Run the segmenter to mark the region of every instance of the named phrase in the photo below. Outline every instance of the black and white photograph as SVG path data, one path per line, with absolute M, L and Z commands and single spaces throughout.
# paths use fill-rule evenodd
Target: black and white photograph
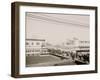
M 97 23 L 97 7 L 93 6 L 70 5 L 58 4 L 53 4 L 37 3 L 19 2 L 15 2 L 13 3 L 12 4 L 12 54 L 11 58 L 12 64 L 12 76 L 15 77 L 31 77 L 46 76 L 65 75 L 80 74 L 93 73 L 97 73 Z
M 67 65 L 65 66 L 72 65 L 88 65 L 90 62 L 89 57 L 90 59 L 90 36 L 89 31 L 90 27 L 89 21 L 90 23 L 90 16 L 88 15 L 76 14 L 69 14 L 45 13 L 25 12 L 26 29 L 25 38 L 26 62 L 26 67 L 49 66 L 60 66 Z

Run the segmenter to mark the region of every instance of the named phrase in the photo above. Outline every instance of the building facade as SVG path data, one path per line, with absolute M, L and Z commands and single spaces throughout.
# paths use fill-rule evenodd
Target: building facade
M 26 46 L 26 56 L 28 56 L 35 55 L 33 56 L 40 55 L 47 54 L 47 48 L 45 46 L 45 40 L 43 39 L 26 39 L 25 48 Z
M 66 47 L 67 51 L 71 52 L 75 52 L 81 50 L 85 51 L 83 50 L 89 50 L 90 48 L 90 42 L 87 40 L 83 40 L 75 39 L 71 39 L 73 40 L 69 40 L 65 42 L 64 46 Z

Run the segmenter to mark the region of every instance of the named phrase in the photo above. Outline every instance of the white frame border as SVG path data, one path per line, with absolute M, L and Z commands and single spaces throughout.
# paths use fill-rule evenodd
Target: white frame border
M 19 25 L 20 35 L 19 39 L 20 39 L 19 43 L 20 41 L 19 49 L 20 49 L 19 56 L 20 62 L 19 60 L 19 65 L 20 71 L 19 69 L 19 74 L 33 74 L 48 73 L 63 72 L 69 72 L 80 71 L 84 71 L 95 70 L 95 10 L 75 9 L 68 8 L 64 9 L 66 8 L 62 8 L 46 7 L 41 7 L 33 6 L 35 7 L 29 6 L 20 6 L 19 9 L 20 10 L 19 13 L 20 11 L 19 15 L 20 13 L 19 19 L 20 23 Z M 26 68 L 25 65 L 25 12 L 38 12 L 57 13 L 73 14 L 83 14 L 90 15 L 90 34 L 91 32 L 90 37 L 90 64 L 88 65 L 76 65 L 62 66 L 52 67 L 54 66 L 46 67 L 34 67 Z

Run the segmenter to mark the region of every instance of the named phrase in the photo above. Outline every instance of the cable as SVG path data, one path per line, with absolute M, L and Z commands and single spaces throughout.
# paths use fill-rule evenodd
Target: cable
M 40 20 L 46 21 L 50 21 L 59 23 L 66 24 L 75 25 L 80 26 L 89 27 L 86 25 L 79 24 L 73 23 L 70 22 L 72 21 L 68 22 L 67 20 L 67 22 L 56 20 L 45 17 L 41 16 L 37 16 L 37 15 L 30 14 L 29 16 L 28 14 L 28 17 L 35 18 L 36 20 L 36 18 Z

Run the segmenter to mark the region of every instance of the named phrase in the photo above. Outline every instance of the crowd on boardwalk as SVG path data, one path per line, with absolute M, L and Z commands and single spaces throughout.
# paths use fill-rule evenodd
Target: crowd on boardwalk
M 62 59 L 67 59 L 65 60 L 70 59 L 76 62 L 76 63 L 83 64 L 89 64 L 89 57 L 90 53 L 89 55 L 90 50 L 88 49 L 90 49 L 89 45 L 89 41 L 81 41 L 77 39 L 75 39 L 68 41 L 67 42 L 62 44 L 63 45 L 53 45 L 45 42 L 45 40 L 41 39 L 43 40 L 39 39 L 27 39 L 26 42 L 26 55 L 28 56 L 32 55 L 36 56 L 40 56 L 43 55 L 41 56 L 45 55 L 43 56 L 48 55 L 52 55 L 58 57 Z
M 89 62 L 89 50 L 83 50 L 85 51 L 79 50 L 73 52 L 63 51 L 62 51 L 58 49 L 57 50 L 53 49 L 48 49 L 49 54 L 52 55 L 60 57 L 62 59 L 72 59 L 73 61 L 77 61 L 81 63 L 79 64 L 83 63 L 84 64 L 88 64 Z

